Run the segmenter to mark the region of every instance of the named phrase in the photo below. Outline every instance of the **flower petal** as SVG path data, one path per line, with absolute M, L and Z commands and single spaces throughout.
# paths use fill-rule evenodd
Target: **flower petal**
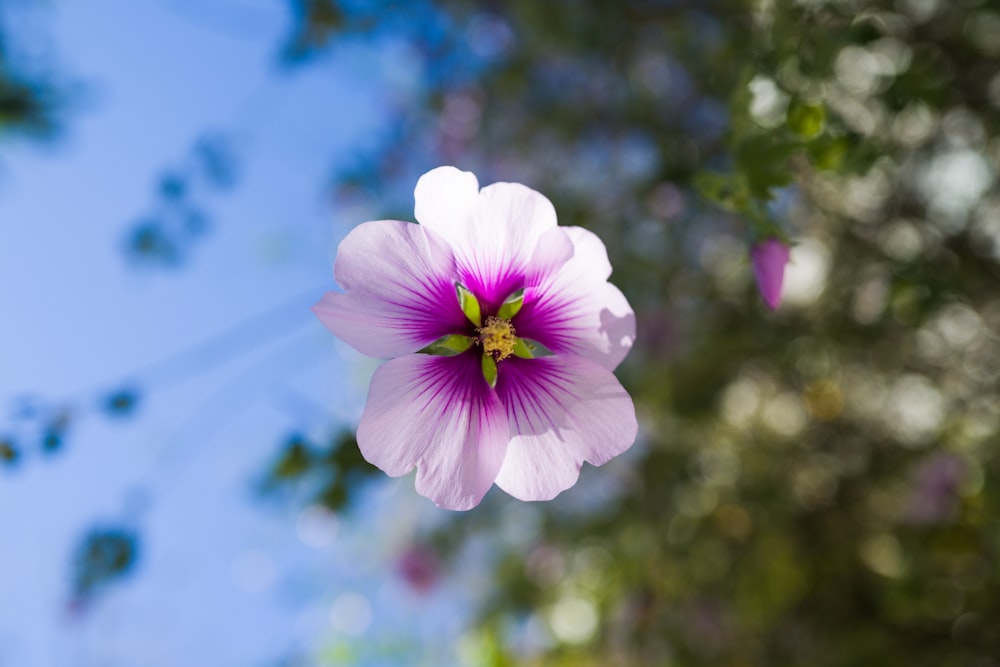
M 524 268 L 528 266 L 542 236 L 547 232 L 557 228 L 556 213 L 550 201 L 539 193 L 521 184 L 501 182 L 482 188 L 477 206 L 471 211 L 470 219 L 452 243 L 460 272 L 470 288 L 475 285 L 481 297 L 489 301 L 498 296 L 501 300 L 507 295 L 498 293 L 508 288 L 507 284 L 512 276 L 521 280 Z
M 421 225 L 433 231 L 452 247 L 459 267 L 460 281 L 494 310 L 512 291 L 526 286 L 525 268 L 531 266 L 533 256 L 540 246 L 540 237 L 557 228 L 556 212 L 550 201 L 541 194 L 521 184 L 500 182 L 492 184 L 479 191 L 476 176 L 452 167 L 440 167 L 422 175 L 415 189 L 415 215 Z M 561 247 L 566 240 L 554 239 Z M 558 255 L 562 250 L 552 251 Z
M 503 362 L 496 391 L 505 407 L 513 436 L 496 482 L 504 491 L 522 500 L 547 500 L 576 483 L 583 461 L 601 465 L 630 447 L 637 435 L 637 422 L 631 398 L 612 373 L 600 365 L 581 357 L 563 355 L 531 360 L 510 359 Z
M 417 466 L 416 490 L 443 508 L 462 510 L 476 506 L 493 483 L 504 459 L 509 437 L 507 418 L 502 405 L 483 380 L 478 355 L 464 354 L 456 357 L 409 355 L 386 362 L 376 370 L 372 380 L 365 409 L 357 430 L 358 443 L 364 458 L 392 476 L 400 476 Z
M 464 326 L 464 318 L 457 302 L 453 280 L 455 272 L 453 255 L 446 244 L 432 232 L 415 224 L 396 221 L 374 221 L 359 225 L 341 242 L 334 267 L 335 277 L 347 293 L 328 293 L 312 308 L 325 326 L 360 352 L 369 356 L 389 358 L 414 352 L 433 341 Z
M 538 286 L 527 291 L 524 306 L 516 322 L 518 334 L 540 342 L 553 351 L 584 356 L 612 371 L 624 359 L 635 339 L 635 315 L 626 298 L 618 288 L 607 282 L 611 269 L 605 246 L 595 234 L 579 227 L 561 228 L 573 242 L 574 254 Z
M 462 171 L 452 166 L 442 166 L 423 174 L 418 181 L 414 192 L 416 220 L 424 227 L 433 230 L 449 243 L 453 243 L 464 234 L 463 229 L 468 223 L 469 216 L 479 200 L 479 183 L 474 173 Z
M 573 228 L 553 227 L 539 236 L 529 261 L 524 267 L 526 286 L 536 286 L 551 280 L 574 255 L 576 251 L 572 235 L 568 232 Z

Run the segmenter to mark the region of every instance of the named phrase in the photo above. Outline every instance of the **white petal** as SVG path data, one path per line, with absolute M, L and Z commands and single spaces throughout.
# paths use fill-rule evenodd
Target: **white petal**
M 583 461 L 599 466 L 629 448 L 637 435 L 637 423 L 631 398 L 611 372 L 599 365 L 581 357 L 558 355 L 534 360 L 514 359 L 502 362 L 496 391 L 505 407 L 513 436 L 496 482 L 503 490 L 522 500 L 547 500 L 576 483 Z
M 373 376 L 365 409 L 357 431 L 358 443 L 364 458 L 392 476 L 400 476 L 417 467 L 416 490 L 443 508 L 462 510 L 476 506 L 493 483 L 503 461 L 509 437 L 508 425 L 503 407 L 482 378 L 478 356 L 439 357 L 424 355 L 408 355 L 383 363 Z
M 584 356 L 612 371 L 624 359 L 635 339 L 635 315 L 627 300 L 618 288 L 607 282 L 611 269 L 604 244 L 595 234 L 579 227 L 564 227 L 565 231 L 573 241 L 575 254 L 555 271 L 548 280 L 526 294 L 525 303 L 516 323 L 519 335 L 537 340 L 554 351 Z
M 574 256 L 575 250 L 571 235 L 566 232 L 571 228 L 553 227 L 539 236 L 529 261 L 525 266 L 525 277 L 527 285 L 537 285 L 546 283 L 561 270 L 564 264 Z
M 328 293 L 312 308 L 324 325 L 363 354 L 378 357 L 392 357 L 413 352 L 444 335 L 464 326 L 464 318 L 458 306 L 454 288 L 455 265 L 450 249 L 438 236 L 416 224 L 394 221 L 375 221 L 358 225 L 340 244 L 334 267 L 335 277 L 347 293 Z
M 521 270 L 528 265 L 541 237 L 547 232 L 557 227 L 556 213 L 550 201 L 539 193 L 523 185 L 514 183 L 496 183 L 482 189 L 477 206 L 472 210 L 470 220 L 463 230 L 464 235 L 455 239 L 453 246 L 460 269 L 470 276 L 469 281 L 483 285 L 488 291 L 502 277 Z
M 488 303 L 502 301 L 511 291 L 525 286 L 538 278 L 536 268 L 549 268 L 555 258 L 561 262 L 571 255 L 572 241 L 558 227 L 554 207 L 546 197 L 526 186 L 514 183 L 496 183 L 477 191 L 478 183 L 474 175 L 451 167 L 439 167 L 422 176 L 415 189 L 416 217 L 421 224 L 439 235 L 453 250 L 458 266 L 460 281 Z
M 479 202 L 479 184 L 475 175 L 450 166 L 444 166 L 431 170 L 419 178 L 414 192 L 416 220 L 423 226 L 434 231 L 451 245 L 463 236 L 472 210 Z
M 589 278 L 594 281 L 606 281 L 612 273 L 612 267 L 608 258 L 606 246 L 596 234 L 584 228 L 575 226 L 568 226 L 563 228 L 570 237 L 574 245 L 575 253 L 574 252 L 575 263 L 567 268 L 567 275 L 563 279 L 575 279 L 569 276 Z

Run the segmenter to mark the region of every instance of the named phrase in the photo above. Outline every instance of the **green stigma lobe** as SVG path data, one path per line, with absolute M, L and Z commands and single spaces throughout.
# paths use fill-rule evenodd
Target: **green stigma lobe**
M 497 364 L 492 355 L 488 353 L 484 353 L 482 357 L 482 370 L 484 378 L 491 388 L 495 388 L 497 381 L 498 374 L 497 369 Z
M 519 312 L 523 305 L 524 301 L 524 288 L 512 292 L 505 300 L 498 311 L 497 317 L 502 319 L 509 320 L 515 316 Z
M 525 359 L 533 359 L 553 355 L 554 353 L 542 344 L 532 340 L 524 338 L 518 338 L 514 345 L 512 353 L 514 356 Z
M 458 300 L 460 307 L 465 315 L 474 325 L 478 327 L 482 325 L 482 320 L 480 304 L 475 296 L 470 291 L 460 284 L 456 284 L 456 291 Z
M 437 356 L 455 356 L 464 352 L 472 346 L 474 339 L 470 337 L 456 334 L 452 334 L 441 337 L 417 352 Z

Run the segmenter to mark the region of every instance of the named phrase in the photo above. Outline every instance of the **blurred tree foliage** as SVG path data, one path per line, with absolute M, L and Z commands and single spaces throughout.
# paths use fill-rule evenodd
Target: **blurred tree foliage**
M 38 138 L 49 137 L 57 128 L 57 119 L 60 112 L 61 97 L 53 83 L 37 72 L 33 71 L 17 58 L 11 55 L 4 32 L 4 27 L 0 24 L 0 138 L 15 134 L 25 134 Z
M 483 183 L 514 179 L 551 196 L 563 223 L 593 228 L 608 243 L 617 282 L 637 309 L 639 341 L 619 373 L 635 399 L 644 429 L 634 451 L 548 504 L 520 505 L 497 494 L 426 539 L 459 568 L 463 545 L 478 537 L 496 543 L 495 582 L 465 651 L 472 663 L 496 665 L 997 665 L 1000 654 L 1000 289 L 1000 3 L 990 0 L 498 0 L 425 2 L 293 0 L 298 20 L 285 54 L 294 63 L 355 38 L 404 47 L 419 74 L 420 90 L 393 104 L 398 122 L 381 147 L 335 179 L 340 197 L 370 201 L 384 214 L 409 219 L 416 176 L 441 162 L 476 171 Z M 795 243 L 783 307 L 773 315 L 761 307 L 746 260 L 751 238 L 779 230 Z M 297 476 L 333 461 L 300 445 Z M 336 481 L 367 465 L 342 455 Z M 341 487 L 332 487 L 331 507 L 342 504 Z
M 8 141 L 16 137 L 25 137 L 36 140 L 48 139 L 56 133 L 63 110 L 63 95 L 53 82 L 12 54 L 7 39 L 4 25 L 0 22 L 0 141 Z M 41 433 L 36 437 L 41 451 L 48 452 L 59 450 L 67 423 L 65 419 L 55 413 L 46 416 L 46 424 L 36 429 Z M 21 459 L 23 446 L 13 433 L 2 432 L 0 436 L 0 467 L 16 465 Z
M 475 511 L 455 515 L 425 541 L 451 568 L 461 568 L 468 543 L 487 540 L 495 579 L 462 655 L 475 665 L 997 665 L 1000 660 L 1000 289 L 1000 3 L 995 0 L 509 0 L 289 0 L 297 20 L 282 55 L 294 67 L 354 39 L 404 51 L 417 84 L 395 92 L 386 105 L 396 121 L 379 146 L 333 178 L 341 201 L 365 200 L 383 216 L 411 219 L 413 186 L 419 173 L 444 162 L 475 171 L 482 181 L 521 181 L 552 197 L 563 223 L 592 228 L 607 242 L 617 282 L 637 309 L 639 340 L 619 374 L 635 399 L 644 428 L 635 449 L 548 504 L 521 504 L 494 493 Z M 211 134 L 160 182 L 150 218 L 136 223 L 126 245 L 131 255 L 174 266 L 205 229 L 205 196 L 239 179 L 228 137 Z M 261 488 L 303 488 L 308 499 L 341 511 L 372 473 L 350 436 L 337 436 L 323 444 L 290 437 Z M 18 68 L 0 35 L 0 132 L 51 133 L 59 99 L 49 83 Z M 130 529 L 106 528 L 87 534 L 81 545 L 73 591 L 85 598 L 135 567 L 138 540 Z M 763 308 L 752 282 L 746 251 L 753 239 L 773 232 L 796 243 L 783 307 L 773 315 Z M 62 447 L 70 417 L 57 408 L 30 411 L 43 451 Z M 124 386 L 101 404 L 109 416 L 131 415 L 140 400 L 136 389 Z M 0 433 L 0 465 L 17 464 L 24 440 Z
M 125 527 L 112 527 L 104 526 L 92 528 L 82 539 L 74 560 L 72 606 L 81 608 L 90 603 L 97 594 L 106 586 L 131 572 L 136 565 L 139 549 L 138 540 L 133 530 Z
M 210 230 L 212 197 L 233 188 L 240 180 L 240 159 L 238 147 L 234 137 L 222 132 L 210 131 L 200 136 L 181 161 L 164 170 L 155 184 L 152 203 L 148 211 L 131 223 L 124 240 L 124 249 L 133 266 L 151 268 L 175 268 L 184 264 Z

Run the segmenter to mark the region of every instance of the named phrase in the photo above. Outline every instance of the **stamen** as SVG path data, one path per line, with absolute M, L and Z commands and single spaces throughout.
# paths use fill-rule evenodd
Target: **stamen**
M 491 354 L 497 362 L 508 357 L 513 353 L 517 340 L 515 329 L 509 320 L 490 315 L 483 326 L 476 329 L 478 335 L 477 342 L 482 345 L 485 353 Z

